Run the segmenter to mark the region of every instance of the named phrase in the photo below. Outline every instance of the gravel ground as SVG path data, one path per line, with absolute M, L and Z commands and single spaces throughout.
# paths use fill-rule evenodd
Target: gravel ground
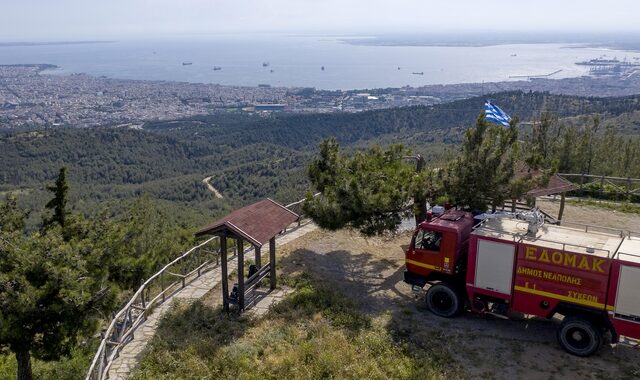
M 425 308 L 423 295 L 414 293 L 409 286 L 402 281 L 404 269 L 404 251 L 410 239 L 410 233 L 405 232 L 392 238 L 379 238 L 365 239 L 355 233 L 344 231 L 333 232 L 317 231 L 289 244 L 281 251 L 280 271 L 284 276 L 304 272 L 309 273 L 355 300 L 361 309 L 376 318 L 384 318 L 390 330 L 401 339 L 423 347 L 441 347 L 453 356 L 452 365 L 461 366 L 468 378 L 525 379 L 640 379 L 640 351 L 621 345 L 613 347 L 607 344 L 591 358 L 579 358 L 565 353 L 555 341 L 556 323 L 537 319 L 503 320 L 467 313 L 455 319 L 443 319 L 430 314 Z M 625 229 L 640 230 L 640 216 L 591 207 L 566 206 L 565 220 Z M 556 213 L 559 202 L 543 201 L 538 204 L 547 212 Z

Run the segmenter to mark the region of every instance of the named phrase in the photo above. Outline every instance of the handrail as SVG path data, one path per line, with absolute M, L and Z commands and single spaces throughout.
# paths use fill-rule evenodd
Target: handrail
M 306 198 L 300 200 L 289 204 L 284 207 L 287 208 L 287 209 L 293 206 L 304 203 L 306 200 Z M 317 197 L 317 196 L 321 195 L 321 192 L 316 192 L 318 193 L 313 194 L 313 197 Z
M 158 303 L 166 302 L 167 294 L 171 295 L 176 291 L 175 287 L 181 284 L 181 289 L 187 285 L 187 278 L 194 276 L 189 282 L 199 278 L 207 266 L 216 267 L 219 263 L 219 250 L 203 248 L 218 238 L 214 236 L 195 246 L 166 265 L 143 283 L 120 311 L 115 314 L 108 327 L 102 334 L 102 339 L 87 373 L 86 380 L 102 380 L 107 378 L 108 372 L 114 360 L 122 348 L 133 335 L 137 327 L 145 321 L 148 314 Z M 192 270 L 189 260 L 193 261 L 200 252 L 209 257 L 213 254 L 215 256 L 198 264 Z M 152 297 L 149 293 L 145 300 L 145 290 L 150 290 L 154 281 L 160 279 L 160 292 Z M 177 264 L 189 264 L 186 274 L 182 274 L 183 268 L 177 268 L 180 273 L 170 272 L 168 269 Z M 164 280 L 164 274 L 179 277 L 165 287 Z M 304 203 L 307 199 L 301 199 L 284 207 L 289 208 Z M 314 198 L 322 193 L 315 193 Z M 298 220 L 298 226 L 302 221 Z
M 167 292 L 172 289 L 181 282 L 183 287 L 187 284 L 184 279 L 198 272 L 194 279 L 200 276 L 203 268 L 212 262 L 207 260 L 184 275 L 180 274 L 180 279 L 164 287 L 163 273 L 177 275 L 167 270 L 175 265 L 184 262 L 187 258 L 191 259 L 198 254 L 201 248 L 219 238 L 214 236 L 195 246 L 166 265 L 143 283 L 120 311 L 116 313 L 108 327 L 103 333 L 103 337 L 86 376 L 86 380 L 99 379 L 104 379 L 113 361 L 122 347 L 132 335 L 134 331 L 146 317 L 147 312 L 161 299 L 165 300 Z M 150 289 L 152 282 L 157 279 L 161 279 L 161 291 L 146 303 L 144 291 Z M 135 309 L 140 313 L 132 321 L 132 313 Z M 142 308 L 137 304 L 142 303 Z M 210 250 L 205 251 L 210 254 Z M 123 325 L 118 326 L 119 322 Z M 113 339 L 115 333 L 116 339 Z
M 303 198 L 303 199 L 293 202 L 284 206 L 285 208 L 290 209 L 295 206 L 297 206 L 306 202 L 306 198 Z M 301 212 L 297 214 L 299 215 L 297 222 L 297 226 L 299 227 L 303 225 L 302 220 L 303 219 L 305 215 L 304 216 Z M 314 194 L 313 193 L 312 197 L 316 197 L 322 194 L 321 192 L 318 192 Z M 285 232 L 290 227 L 286 227 L 284 231 Z M 305 225 L 308 221 L 304 223 Z
M 611 255 L 612 251 L 607 249 L 602 248 L 598 248 L 576 244 L 568 243 L 560 241 L 529 236 L 525 235 L 520 235 L 523 237 L 522 240 L 528 240 L 536 242 L 544 242 L 554 244 L 562 245 L 562 251 L 572 253 L 581 253 L 578 252 L 567 250 L 567 247 L 583 248 L 586 251 L 593 248 L 594 251 L 600 251 L 606 253 L 606 258 L 614 258 Z
M 491 232 L 502 233 L 512 236 L 513 242 L 521 243 L 524 241 L 544 242 L 548 243 L 561 245 L 563 252 L 578 253 L 580 252 L 568 251 L 566 247 L 584 248 L 585 250 L 590 249 L 597 251 L 605 252 L 607 258 L 613 258 L 609 249 L 598 248 L 576 244 L 568 243 L 560 241 L 542 238 L 536 235 L 532 236 L 516 232 L 512 232 L 505 229 L 487 225 L 484 220 L 474 226 L 474 230 L 482 226 L 482 227 Z M 526 223 L 526 220 L 521 222 Z
M 562 245 L 563 252 L 567 246 L 581 248 L 598 250 L 599 251 L 607 252 L 607 257 L 610 258 L 611 251 L 607 249 L 585 246 L 578 244 L 566 243 L 566 242 L 538 237 L 537 234 L 533 235 L 523 234 L 519 232 L 513 232 L 498 225 L 492 225 L 487 222 L 493 219 L 485 219 L 473 226 L 473 230 L 476 230 L 481 227 L 489 231 L 503 234 L 512 235 L 515 242 L 517 237 L 521 237 L 521 241 L 523 239 L 539 241 Z M 571 222 L 566 222 L 558 228 L 567 228 L 577 230 L 579 226 L 586 233 L 590 233 L 589 232 L 607 236 L 615 236 L 620 238 L 624 238 L 628 235 L 630 238 L 632 234 L 639 234 L 635 232 L 603 226 Z M 526 223 L 528 222 L 524 220 L 517 220 Z
M 618 235 L 621 237 L 631 231 L 627 231 L 620 229 L 611 227 L 601 226 L 576 222 L 563 221 L 563 226 L 568 227 L 575 226 L 572 228 L 579 227 L 585 231 L 583 232 L 596 232 L 604 234 L 611 234 Z

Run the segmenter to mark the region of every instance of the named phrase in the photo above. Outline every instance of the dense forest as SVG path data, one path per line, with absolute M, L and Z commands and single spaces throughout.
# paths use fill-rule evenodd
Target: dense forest
M 69 210 L 67 170 L 64 166 L 59 171 L 55 183 L 46 185 L 49 201 L 38 206 L 43 214 L 35 229 L 26 230 L 26 218 L 29 212 L 18 205 L 15 196 L 10 194 L 0 200 L 0 306 L 0 379 L 12 378 L 29 379 L 34 371 L 37 378 L 81 378 L 96 348 L 95 331 L 125 302 L 144 280 L 178 254 L 193 244 L 194 238 L 191 232 L 172 223 L 167 211 L 157 206 L 146 196 L 125 202 L 118 212 L 105 209 L 89 219 Z
M 197 226 L 228 210 L 261 198 L 270 197 L 285 203 L 302 198 L 308 186 L 304 168 L 322 140 L 333 136 L 347 151 L 375 144 L 400 143 L 425 157 L 430 165 L 437 165 L 455 156 L 465 130 L 474 123 L 483 106 L 484 98 L 477 97 L 429 107 L 424 106 L 364 112 L 355 114 L 273 114 L 268 116 L 234 113 L 194 117 L 183 120 L 146 123 L 142 130 L 122 128 L 64 129 L 6 133 L 0 134 L 0 192 L 15 192 L 22 206 L 33 210 L 46 199 L 43 183 L 52 180 L 61 166 L 68 166 L 71 186 L 70 201 L 72 208 L 88 215 L 107 206 L 118 209 L 121 200 L 132 199 L 145 194 L 172 212 L 178 222 L 184 225 Z M 506 92 L 489 95 L 492 100 L 520 120 L 521 139 L 530 138 L 536 122 L 550 114 L 553 121 L 545 132 L 555 136 L 547 154 L 557 157 L 560 171 L 640 177 L 638 164 L 640 144 L 636 135 L 640 134 L 640 96 L 612 98 L 591 98 L 552 95 L 544 93 Z M 210 175 L 212 185 L 222 193 L 223 199 L 214 198 L 201 181 Z M 37 213 L 32 213 L 30 225 L 39 219 Z
M 284 203 L 301 199 L 311 187 L 308 176 L 313 177 L 313 164 L 324 165 L 316 160 L 320 143 L 331 136 L 347 156 L 367 146 L 384 167 L 389 155 L 373 144 L 392 146 L 392 157 L 418 153 L 424 156 L 429 167 L 443 167 L 459 154 L 463 140 L 468 151 L 474 148 L 465 132 L 476 123 L 485 99 L 479 97 L 428 107 L 413 107 L 348 114 L 221 114 L 164 122 L 148 122 L 140 129 L 102 127 L 89 129 L 64 128 L 0 134 L 0 260 L 8 281 L 19 277 L 36 289 L 63 285 L 79 297 L 87 295 L 72 282 L 60 284 L 58 274 L 74 270 L 79 278 L 92 278 L 94 289 L 111 289 L 91 323 L 98 324 L 150 274 L 193 242 L 192 230 L 233 209 L 267 196 Z M 565 172 L 569 172 L 640 178 L 640 96 L 613 98 L 588 98 L 537 93 L 508 92 L 489 95 L 494 101 L 521 122 L 510 127 L 511 144 L 518 147 L 517 158 Z M 56 366 L 36 361 L 35 372 L 43 377 L 80 377 L 95 347 L 91 343 L 68 346 L 70 359 Z M 385 185 L 389 193 L 399 192 L 393 181 L 376 182 L 354 169 L 357 179 L 374 194 Z M 15 360 L 0 346 L 0 369 L 15 373 Z M 428 188 L 426 181 L 420 189 L 407 189 L 389 202 L 390 206 L 405 207 L 408 194 Z M 402 171 L 393 167 L 386 178 L 413 178 L 413 169 Z M 43 272 L 45 252 L 55 252 L 57 263 Z M 94 324 L 74 332 L 74 342 L 91 335 Z M 23 308 L 18 297 L 5 291 L 4 304 Z M 216 198 L 203 183 L 205 177 L 224 197 Z M 362 223 L 360 227 L 369 232 L 388 226 Z M 481 162 L 469 163 L 488 171 L 500 172 Z M 362 167 L 367 161 L 354 159 L 350 168 Z M 16 337 L 12 329 L 4 330 L 7 342 Z M 504 152 L 496 146 L 497 161 L 502 161 Z M 95 300 L 84 299 L 86 308 L 95 306 Z M 51 313 L 52 324 L 59 323 L 57 314 Z M 36 338 L 30 350 L 40 350 Z M 447 194 L 463 200 L 465 194 Z M 40 353 L 36 358 L 52 359 Z M 43 277 L 31 278 L 35 272 Z

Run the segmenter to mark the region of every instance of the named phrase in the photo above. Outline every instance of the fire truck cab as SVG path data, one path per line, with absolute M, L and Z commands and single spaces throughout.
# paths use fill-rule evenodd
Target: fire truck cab
M 405 282 L 419 288 L 429 285 L 426 295 L 427 308 L 437 316 L 452 317 L 467 309 L 480 314 L 488 314 L 507 319 L 514 312 L 551 319 L 558 316 L 562 321 L 557 332 L 558 343 L 569 353 L 580 356 L 589 356 L 601 346 L 604 332 L 611 332 L 612 343 L 617 343 L 621 336 L 640 340 L 640 238 L 630 233 L 600 227 L 536 224 L 513 215 L 498 215 L 475 224 L 471 213 L 451 209 L 438 218 L 421 223 L 415 231 L 410 245 L 405 254 L 406 258 Z
M 452 210 L 428 222 L 421 223 L 414 233 L 411 244 L 406 254 L 406 263 L 405 282 L 422 287 L 428 283 L 446 280 L 456 282 L 462 281 L 465 273 L 469 239 L 474 225 L 474 220 L 471 213 Z

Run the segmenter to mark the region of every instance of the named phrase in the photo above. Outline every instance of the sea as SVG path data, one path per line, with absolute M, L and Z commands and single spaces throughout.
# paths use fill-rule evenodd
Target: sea
M 356 43 L 367 37 L 315 36 L 231 36 L 215 36 L 165 39 L 128 40 L 63 44 L 0 44 L 0 64 L 48 63 L 59 67 L 46 73 L 64 75 L 79 73 L 123 79 L 175 81 L 240 86 L 267 85 L 289 87 L 310 87 L 329 90 L 364 89 L 463 83 L 472 83 L 519 80 L 524 76 L 549 75 L 548 78 L 557 79 L 587 75 L 589 68 L 575 63 L 597 58 L 614 58 L 636 62 L 640 60 L 640 52 L 592 47 L 585 44 L 537 43 L 500 44 L 485 46 L 404 46 L 400 43 L 393 46 Z

